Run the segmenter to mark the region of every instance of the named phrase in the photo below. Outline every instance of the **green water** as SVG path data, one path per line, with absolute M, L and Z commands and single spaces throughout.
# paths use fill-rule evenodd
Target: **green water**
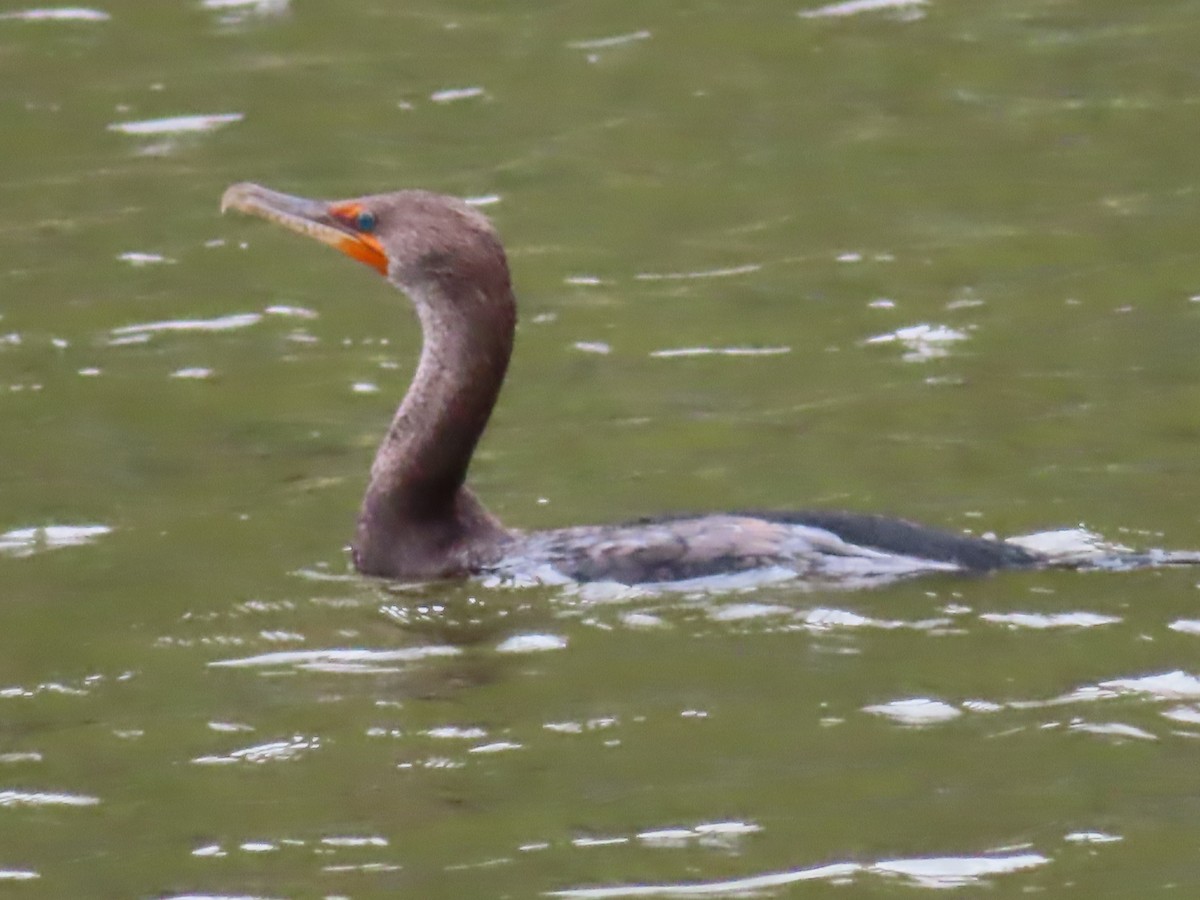
M 510 381 L 471 478 L 493 511 L 520 528 L 610 521 L 673 510 L 822 505 L 902 514 L 944 527 L 1011 534 L 1081 524 L 1132 546 L 1200 547 L 1200 254 L 1200 78 L 1197 4 L 956 0 L 805 19 L 793 3 L 269 3 L 220 8 L 112 0 L 104 21 L 0 19 L 0 886 L 15 897 L 521 897 L 604 888 L 567 896 L 916 896 L 957 880 L 961 897 L 1193 897 L 1200 888 L 1200 573 L 1191 570 L 928 579 L 863 593 L 808 593 L 786 586 L 712 596 L 632 596 L 450 584 L 391 590 L 349 576 L 344 550 L 374 446 L 412 370 L 420 337 L 403 301 L 369 270 L 260 222 L 217 216 L 223 187 L 239 179 L 329 198 L 416 186 L 482 199 L 509 246 L 523 317 Z M 242 116 L 205 132 L 126 133 L 113 124 L 222 113 Z M 962 338 L 914 347 L 871 339 L 922 324 Z M 21 533 L 38 526 L 105 526 L 107 531 Z M 759 356 L 662 351 L 776 349 Z M 177 323 L 216 319 L 233 328 L 181 329 Z

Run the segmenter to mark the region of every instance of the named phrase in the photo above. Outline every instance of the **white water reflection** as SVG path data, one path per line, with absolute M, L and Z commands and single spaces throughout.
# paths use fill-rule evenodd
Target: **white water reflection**
M 100 799 L 93 796 L 64 792 L 24 791 L 19 790 L 0 790 L 0 808 L 9 807 L 34 807 L 57 806 L 80 807 L 99 805 Z
M 698 346 L 681 348 L 663 349 L 650 352 L 649 356 L 653 358 L 673 358 L 705 356 L 713 355 L 739 357 L 776 356 L 791 353 L 791 347 L 787 346 L 754 347 L 746 346 L 718 347 L 706 347 Z
M 347 864 L 333 864 L 321 867 L 323 872 L 332 873 L 341 873 L 357 871 L 362 872 L 392 872 L 401 870 L 402 866 L 391 863 L 377 863 Z
M 341 850 L 355 850 L 363 848 L 381 848 L 391 846 L 388 839 L 378 835 L 350 835 L 346 836 L 329 836 L 314 840 L 298 838 L 283 838 L 267 840 L 245 840 L 228 848 L 220 843 L 204 844 L 193 849 L 189 855 L 199 858 L 226 858 L 232 853 L 240 852 L 255 855 L 279 852 L 293 852 L 298 849 L 306 849 L 310 853 L 326 856 Z M 340 871 L 361 870 L 390 871 L 400 867 L 391 864 L 368 863 L 364 864 L 324 867 L 324 871 Z
M 218 20 L 223 25 L 239 24 L 251 18 L 263 18 L 281 15 L 289 11 L 290 0 L 201 0 L 200 8 L 220 13 Z
M 1100 534 L 1082 527 L 1050 530 L 1010 537 L 1005 541 L 1030 551 L 1063 562 L 1074 560 L 1083 561 L 1099 557 L 1130 552 L 1130 548 L 1124 545 L 1108 541 Z
M 453 656 L 462 653 L 459 648 L 443 645 L 433 645 L 386 650 L 374 650 L 358 648 L 293 651 L 282 651 L 246 657 L 213 661 L 207 664 L 211 667 L 258 667 L 289 666 L 302 667 L 320 664 L 371 664 L 385 662 L 411 662 L 434 657 Z
M 106 12 L 90 8 L 74 7 L 52 7 L 48 8 L 36 8 L 0 13 L 0 20 L 18 20 L 31 22 L 54 21 L 89 22 L 100 22 L 107 21 L 112 17 Z
M 160 254 L 136 251 L 121 252 L 117 257 L 118 260 L 126 262 L 135 267 L 143 267 L 148 265 L 161 264 L 174 264 L 176 260 Z
M 520 749 L 524 747 L 522 744 L 509 741 L 498 741 L 481 745 L 471 748 L 466 752 L 480 754 L 488 754 Z
M 0 699 L 28 699 L 44 693 L 78 697 L 90 696 L 92 688 L 108 680 L 108 676 L 93 674 L 80 679 L 77 686 L 56 682 L 43 682 L 31 687 L 16 685 L 0 688 Z M 115 677 L 115 682 L 126 682 L 134 677 L 134 672 L 126 671 Z
M 134 345 L 147 343 L 150 339 L 150 333 L 139 333 L 120 337 L 113 337 L 108 340 L 108 345 L 113 347 L 120 346 Z
M 1200 698 L 1200 678 L 1179 670 L 1134 678 L 1115 679 L 1099 683 L 1099 688 L 1113 692 L 1141 694 L 1157 699 L 1189 699 Z
M 474 727 L 442 726 L 428 729 L 423 732 L 426 736 L 438 739 L 455 739 L 474 740 L 481 739 L 487 736 L 486 729 Z
M 0 881 L 24 881 L 37 879 L 41 877 L 38 872 L 30 870 L 8 869 L 0 868 Z
M 802 10 L 797 14 L 802 18 L 838 18 L 870 12 L 889 11 L 897 12 L 905 20 L 921 18 L 924 14 L 921 8 L 927 5 L 928 0 L 848 0 L 827 5 L 814 9 Z
M 611 345 L 605 342 L 595 341 L 578 341 L 573 344 L 574 348 L 583 352 L 604 355 L 611 353 Z
M 468 87 L 444 89 L 432 93 L 429 98 L 433 103 L 444 104 L 484 96 L 486 90 L 478 85 Z
M 239 763 L 261 764 L 271 762 L 287 761 L 295 759 L 310 750 L 318 749 L 321 745 L 320 738 L 312 736 L 296 735 L 289 739 L 265 743 L 239 749 L 223 755 L 206 755 L 194 758 L 191 762 L 202 765 L 215 765 Z
M 916 885 L 929 888 L 954 888 L 977 883 L 987 876 L 1006 874 L 1040 867 L 1049 863 L 1049 858 L 1037 853 L 1030 853 L 1003 857 L 953 857 L 889 860 L 877 862 L 869 870 L 878 874 L 904 876 Z
M 918 324 L 868 338 L 864 343 L 868 345 L 899 343 L 905 351 L 901 358 L 907 362 L 922 362 L 947 356 L 951 344 L 967 340 L 969 336 L 966 332 L 943 325 Z
M 39 762 L 43 761 L 43 754 L 36 751 L 27 751 L 25 752 L 16 752 L 0 753 L 0 764 L 15 764 Z
M 636 629 L 652 629 L 669 627 L 669 623 L 660 617 L 650 613 L 634 611 L 621 614 L 619 618 L 622 624 L 629 628 Z
M 218 332 L 248 327 L 262 321 L 262 315 L 257 313 L 242 313 L 207 319 L 184 319 L 166 320 L 123 326 L 111 329 L 110 334 L 115 337 L 149 334 L 160 332 L 187 331 Z
M 1177 706 L 1163 712 L 1163 717 L 1176 722 L 1195 725 L 1200 724 L 1200 708 L 1193 706 Z
M 1123 620 L 1119 617 L 1080 611 L 1054 614 L 1026 613 L 1018 612 L 1001 614 L 993 613 L 980 614 L 980 620 L 1006 625 L 1012 628 L 1024 628 L 1038 630 L 1061 628 L 1087 628 L 1117 623 Z
M 761 264 L 747 264 L 738 266 L 680 272 L 652 273 L 636 273 L 634 279 L 640 281 L 667 281 L 701 279 L 728 277 L 754 273 L 762 269 Z
M 188 133 L 201 133 L 211 131 L 228 124 L 240 121 L 245 117 L 242 113 L 223 113 L 219 114 L 201 114 L 185 115 L 147 120 L 119 122 L 108 125 L 109 130 L 131 135 L 145 136 Z
M 792 617 L 794 610 L 788 606 L 758 603 L 732 603 L 712 607 L 708 611 L 708 616 L 712 621 L 721 622 L 733 622 L 782 616 Z
M 55 525 L 14 529 L 0 534 L 0 555 L 19 557 L 26 557 L 37 553 L 61 548 L 82 546 L 93 542 L 98 538 L 112 532 L 111 526 L 96 524 L 86 525 Z
M 922 631 L 931 631 L 944 628 L 953 621 L 948 618 L 938 618 L 912 621 L 879 619 L 840 609 L 819 607 L 796 615 L 808 630 L 821 632 L 837 629 L 848 629 L 871 628 L 890 630 L 905 628 Z
M 214 373 L 212 369 L 204 367 L 189 367 L 176 370 L 170 373 L 169 377 L 176 379 L 187 380 L 204 380 L 212 377 Z
M 938 634 L 950 633 L 955 620 L 949 616 L 912 620 L 879 618 L 844 609 L 832 607 L 818 607 L 798 610 L 793 606 L 760 602 L 717 602 L 699 607 L 710 621 L 721 623 L 762 622 L 767 629 L 792 631 L 800 629 L 816 634 L 873 629 L 889 631 L 902 629 Z M 623 622 L 634 614 L 627 614 L 621 618 Z
M 522 634 L 512 636 L 501 642 L 496 648 L 496 652 L 505 653 L 528 653 L 562 649 L 567 646 L 567 639 L 561 635 L 551 634 Z
M 492 206 L 501 202 L 502 198 L 499 194 L 485 194 L 487 195 L 468 196 L 462 198 L 464 202 L 471 206 L 478 207 Z
M 944 702 L 927 698 L 910 698 L 864 707 L 863 711 L 888 718 L 901 724 L 909 726 L 919 726 L 950 721 L 964 714 L 961 710 Z
M 630 839 L 626 837 L 580 837 L 571 840 L 572 846 L 579 848 L 603 847 L 618 846 L 630 843 Z
M 1069 731 L 1091 733 L 1105 736 L 1152 741 L 1159 740 L 1156 736 L 1142 729 L 1127 724 L 1115 722 L 1103 723 L 1073 722 L 1069 727 Z
M 315 319 L 319 317 L 319 313 L 314 310 L 308 308 L 288 305 L 277 304 L 266 307 L 264 310 L 265 314 L 287 317 L 299 318 L 309 320 Z
M 647 30 L 640 30 L 635 32 L 607 37 L 567 42 L 566 46 L 572 49 L 592 50 L 605 49 L 621 46 L 651 38 L 653 34 Z
M 1065 841 L 1073 843 L 1096 844 L 1112 843 L 1122 841 L 1123 836 L 1096 831 L 1082 831 L 1069 833 L 1064 836 Z
M 1052 862 L 1049 858 L 1036 852 L 1010 855 L 914 858 L 882 860 L 872 864 L 847 862 L 726 880 L 683 884 L 648 884 L 579 888 L 549 892 L 545 895 L 579 900 L 603 900 L 607 898 L 662 897 L 741 896 L 807 881 L 825 881 L 842 884 L 852 881 L 855 875 L 868 874 L 886 877 L 903 877 L 914 885 L 931 888 L 950 888 L 984 884 L 988 878 L 1039 868 Z
M 736 848 L 742 838 L 762 831 L 761 827 L 756 824 L 737 821 L 702 823 L 690 828 L 668 828 L 654 829 L 640 832 L 635 836 L 639 842 L 647 846 L 665 849 L 678 849 L 690 846 L 700 846 L 730 850 Z
M 542 724 L 543 730 L 553 733 L 564 734 L 581 734 L 587 731 L 593 731 L 615 727 L 618 723 L 618 718 L 610 716 L 606 716 L 587 720 L 586 722 L 573 721 L 550 722 Z
M 863 707 L 862 712 L 883 716 L 903 725 L 918 726 L 937 724 L 957 718 L 965 712 L 990 714 L 1005 710 L 1026 710 L 1050 708 L 1081 703 L 1090 703 L 1132 695 L 1140 695 L 1152 701 L 1200 699 L 1200 678 L 1181 671 L 1177 671 L 1138 677 L 1106 680 L 1093 685 L 1085 685 L 1065 694 L 1042 700 L 1011 700 L 1003 703 L 975 700 L 965 701 L 959 706 L 927 698 L 909 698 Z M 1120 722 L 1089 722 L 1082 719 L 1069 721 L 1044 723 L 1042 728 L 1057 728 L 1065 725 L 1068 731 L 1093 734 L 1116 738 L 1156 741 L 1158 736 L 1140 727 Z M 1200 724 L 1200 707 L 1177 706 L 1162 713 L 1165 718 L 1187 724 Z
M 388 839 L 377 835 L 366 836 L 324 837 L 319 841 L 323 846 L 340 847 L 384 847 L 389 845 Z

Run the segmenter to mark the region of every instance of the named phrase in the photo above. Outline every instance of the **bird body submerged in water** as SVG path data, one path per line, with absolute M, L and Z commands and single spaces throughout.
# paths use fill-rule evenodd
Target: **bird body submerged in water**
M 933 571 L 981 572 L 1056 564 L 1054 559 L 1010 543 L 956 534 L 886 517 L 834 511 L 731 513 L 524 533 L 506 529 L 465 485 L 467 467 L 499 394 L 513 346 L 517 310 L 503 246 L 487 218 L 461 200 L 415 189 L 328 203 L 295 197 L 243 182 L 226 190 L 221 205 L 264 218 L 330 245 L 377 270 L 412 300 L 423 331 L 422 351 L 413 380 L 376 454 L 358 520 L 352 555 L 356 569 L 368 575 L 411 580 L 479 574 L 544 572 L 576 581 L 614 581 L 626 584 L 675 582 L 760 569 L 780 569 L 813 583 L 865 584 Z M 1125 558 L 1132 564 L 1185 561 L 1162 556 Z

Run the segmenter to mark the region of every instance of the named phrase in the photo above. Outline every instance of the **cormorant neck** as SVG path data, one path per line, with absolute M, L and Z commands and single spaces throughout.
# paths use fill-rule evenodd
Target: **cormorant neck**
M 414 303 L 423 333 L 422 350 L 414 378 L 376 454 L 359 518 L 355 550 L 356 567 L 363 573 L 397 577 L 427 577 L 464 573 L 508 534 L 498 522 L 464 485 L 471 457 L 496 403 L 512 350 L 517 311 L 505 265 L 491 283 L 477 283 L 465 278 L 431 279 L 403 287 Z

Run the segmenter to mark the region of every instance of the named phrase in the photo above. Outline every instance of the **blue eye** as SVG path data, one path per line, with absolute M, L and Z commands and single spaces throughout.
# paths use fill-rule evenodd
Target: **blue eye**
M 358 213 L 355 223 L 358 230 L 362 232 L 369 233 L 375 229 L 377 222 L 376 217 L 371 211 L 363 210 Z

